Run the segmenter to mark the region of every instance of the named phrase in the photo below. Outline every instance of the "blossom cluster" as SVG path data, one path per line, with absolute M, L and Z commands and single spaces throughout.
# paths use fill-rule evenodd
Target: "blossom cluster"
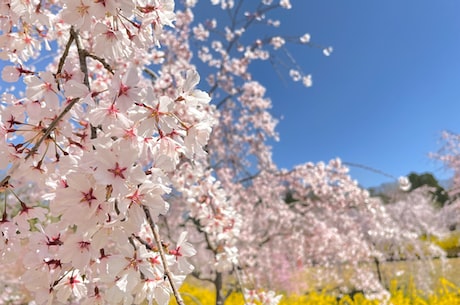
M 12 1 L 0 4 L 0 58 L 11 63 L 3 67 L 2 76 L 6 82 L 24 81 L 24 96 L 6 93 L 1 96 L 1 168 L 4 174 L 1 184 L 1 191 L 5 201 L 2 211 L 0 247 L 0 263 L 4 271 L 2 285 L 15 288 L 6 301 L 27 302 L 34 299 L 35 304 L 67 303 L 92 304 L 140 304 L 144 302 L 167 304 L 170 296 L 194 268 L 186 259 L 197 251 L 187 241 L 187 232 L 177 233 L 172 237 L 176 244 L 161 240 L 158 233 L 158 217 L 168 212 L 172 183 L 180 165 L 205 155 L 204 148 L 216 118 L 209 95 L 195 88 L 199 81 L 199 74 L 193 69 L 178 69 L 168 75 L 172 80 L 164 91 L 164 80 L 149 74 L 148 66 L 162 61 L 152 49 L 158 43 L 164 26 L 172 26 L 175 17 L 173 0 L 49 1 Z M 41 71 L 30 64 L 31 60 L 47 53 L 57 56 L 51 64 Z
M 158 38 L 164 26 L 172 26 L 175 17 L 173 0 L 158 0 L 136 1 L 126 0 L 92 1 L 87 0 L 75 1 L 68 0 L 56 1 L 19 1 L 11 0 L 2 3 L 0 7 L 1 22 L 0 29 L 2 33 L 0 58 L 7 59 L 17 63 L 39 56 L 42 49 L 42 43 L 48 51 L 51 47 L 50 43 L 55 40 L 62 42 L 68 37 L 70 27 L 81 32 L 83 38 L 91 39 L 91 51 L 93 55 L 115 59 L 127 58 L 134 53 L 136 48 L 146 49 L 158 43 Z

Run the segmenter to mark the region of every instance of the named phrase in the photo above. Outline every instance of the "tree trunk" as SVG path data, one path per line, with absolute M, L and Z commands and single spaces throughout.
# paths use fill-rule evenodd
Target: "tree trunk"
M 216 291 L 216 305 L 223 305 L 225 300 L 222 289 L 223 287 L 223 277 L 222 273 L 218 272 L 217 271 L 216 276 L 214 282 L 215 287 Z
M 387 285 L 384 285 L 381 273 L 380 264 L 379 260 L 375 257 L 374 256 L 374 261 L 376 265 L 376 269 L 377 271 L 379 281 L 381 285 L 385 287 Z

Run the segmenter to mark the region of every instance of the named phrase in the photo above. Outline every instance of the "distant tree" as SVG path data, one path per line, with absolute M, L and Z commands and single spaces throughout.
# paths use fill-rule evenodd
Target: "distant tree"
M 431 187 L 433 189 L 429 192 L 433 195 L 433 199 L 436 204 L 442 207 L 449 202 L 449 196 L 445 189 L 441 186 L 436 178 L 430 173 L 426 172 L 427 173 L 418 174 L 412 171 L 408 176 L 409 180 L 411 184 L 410 192 L 411 191 L 420 187 L 425 186 Z
M 382 201 L 382 202 L 386 204 L 390 202 L 391 202 L 391 196 L 388 194 L 382 191 L 382 187 L 380 186 L 378 187 L 374 187 L 368 188 L 369 193 L 371 197 L 379 197 Z

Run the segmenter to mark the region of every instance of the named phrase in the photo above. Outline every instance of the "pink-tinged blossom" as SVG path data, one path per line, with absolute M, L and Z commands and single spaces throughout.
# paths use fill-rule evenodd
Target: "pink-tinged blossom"
M 208 93 L 201 90 L 196 89 L 196 87 L 200 81 L 200 77 L 196 70 L 188 70 L 186 74 L 185 80 L 183 84 L 179 89 L 180 96 L 177 101 L 181 102 L 183 98 L 185 101 L 191 103 L 192 106 L 197 106 L 207 104 L 209 103 L 211 99 Z M 199 114 L 199 109 L 197 109 L 196 114 Z M 192 111 L 195 109 L 189 109 Z
M 57 282 L 62 275 L 63 270 L 63 266 L 58 257 L 37 251 L 27 253 L 24 258 L 24 266 L 27 269 L 21 278 L 28 290 L 34 292 L 36 297 L 39 299 L 38 295 L 42 295 L 45 299 L 49 297 L 45 292 L 49 292 L 49 287 L 53 285 L 53 283 Z
M 155 156 L 154 163 L 154 167 L 160 168 L 167 172 L 173 171 L 179 162 L 180 155 L 184 152 L 182 147 L 183 146 L 170 136 L 162 136 L 152 144 L 151 149 Z
M 55 224 L 50 224 L 45 227 L 41 225 L 37 225 L 39 232 L 33 232 L 30 236 L 29 247 L 34 248 L 36 252 L 34 254 L 39 256 L 42 259 L 59 259 L 58 255 L 60 247 L 63 245 L 63 237 L 65 233 L 65 230 L 60 228 Z
M 78 270 L 73 270 L 67 272 L 65 276 L 63 277 L 55 287 L 56 293 L 56 298 L 59 302 L 66 303 L 71 297 L 77 300 L 81 300 L 83 298 L 87 296 L 87 288 L 85 284 L 83 279 Z
M 167 283 L 162 275 L 160 275 L 154 278 L 145 278 L 142 282 L 138 284 L 134 291 L 135 295 L 134 302 L 136 304 L 143 300 L 147 300 L 149 305 L 157 304 L 160 305 L 165 305 L 169 304 L 170 298 L 171 290 L 168 283 Z M 184 279 L 180 277 L 180 279 L 175 282 L 178 284 L 182 283 Z
M 99 10 L 104 12 L 104 15 L 108 15 L 115 16 L 119 13 L 120 9 L 124 15 L 128 17 L 130 17 L 133 12 L 135 8 L 136 2 L 131 0 L 98 0 L 93 2 L 95 2 L 95 9 Z
M 103 296 L 100 292 L 98 286 L 95 286 L 92 292 L 90 291 L 88 291 L 88 295 L 86 299 L 80 304 L 82 305 L 103 305 L 106 303 Z
M 205 41 L 209 36 L 209 31 L 205 29 L 205 28 L 202 24 L 198 24 L 197 26 L 193 28 L 193 32 L 195 39 L 202 41 Z
M 280 48 L 286 43 L 284 38 L 280 37 L 281 36 L 276 36 L 271 39 L 271 44 L 272 44 L 274 49 L 276 50 Z
M 71 57 L 66 60 L 63 66 L 61 73 L 57 75 L 57 79 L 64 83 L 68 82 L 68 81 L 72 80 L 78 83 L 83 84 L 84 77 L 84 73 L 78 69 L 79 64 L 77 58 Z
M 95 168 L 94 177 L 100 183 L 106 185 L 111 185 L 113 188 L 114 195 L 123 194 L 128 190 L 130 185 L 136 185 L 143 182 L 145 175 L 140 166 L 136 164 L 138 156 L 129 146 L 123 146 L 122 142 L 119 141 L 114 143 L 106 143 L 101 146 L 98 146 L 91 165 Z
M 14 82 L 18 81 L 21 75 L 21 74 L 20 70 L 16 67 L 12 66 L 5 66 L 2 71 L 2 79 L 7 82 Z
M 66 178 L 66 188 L 59 188 L 55 191 L 56 197 L 51 201 L 50 206 L 51 212 L 56 216 L 60 216 L 69 223 L 73 223 L 79 225 L 83 225 L 84 223 L 86 228 L 90 225 L 95 226 L 98 221 L 102 223 L 105 218 L 105 216 L 99 213 L 105 201 L 106 191 L 105 186 L 97 183 L 92 175 L 88 173 L 71 173 Z
M 311 39 L 311 35 L 308 33 L 304 34 L 304 35 L 299 38 L 301 39 L 299 39 L 301 43 L 305 44 L 309 43 Z
M 7 216 L 5 212 L 3 212 L 3 215 L 0 224 L 0 231 L 1 235 L 0 244 L 0 249 L 4 254 L 12 244 L 10 243 L 16 239 L 17 232 L 19 232 L 19 228 L 17 226 L 14 222 L 10 221 L 6 218 Z
M 185 259 L 188 257 L 194 256 L 197 252 L 189 242 L 187 242 L 187 232 L 182 232 L 178 240 L 174 249 L 169 250 L 169 254 L 174 256 L 178 264 L 178 268 L 181 272 L 190 273 L 195 268 Z
M 161 196 L 165 194 L 165 189 L 161 186 L 156 184 L 149 180 L 145 180 L 141 185 L 137 186 L 131 194 L 126 196 L 126 201 L 128 204 L 128 208 L 134 205 L 141 206 L 143 205 L 152 209 L 153 215 L 165 214 L 167 211 L 168 205 Z
M 87 86 L 79 82 L 71 79 L 65 83 L 64 86 L 64 93 L 67 98 L 83 98 L 87 97 L 90 93 Z
M 168 264 L 175 274 L 170 278 L 180 286 L 190 268 L 179 256 L 190 254 L 185 241 L 174 250 L 176 255 L 168 254 L 164 263 L 154 249 L 151 221 L 167 213 L 169 204 L 162 197 L 170 191 L 170 175 L 175 175 L 175 168 L 181 159 L 185 160 L 184 140 L 188 129 L 203 121 L 203 130 L 207 130 L 208 115 L 202 104 L 202 93 L 194 88 L 195 82 L 181 86 L 184 82 L 182 73 L 163 73 L 164 92 L 157 89 L 139 71 L 152 64 L 161 64 L 166 60 L 164 51 L 151 51 L 152 42 L 160 38 L 164 25 L 172 25 L 174 18 L 174 1 L 84 0 L 56 2 L 15 1 L 6 6 L 0 5 L 1 15 L 12 15 L 6 24 L 0 19 L 0 27 L 8 30 L 0 36 L 0 57 L 12 61 L 3 71 L 4 80 L 17 81 L 23 74 L 26 86 L 25 97 L 20 100 L 10 95 L 2 95 L 1 124 L 3 168 L 6 172 L 2 187 L 6 195 L 13 187 L 18 198 L 9 195 L 1 223 L 1 262 L 5 265 L 12 262 L 8 269 L 16 272 L 25 295 L 39 304 L 75 302 L 83 304 L 132 303 L 134 291 L 146 291 L 135 298 L 137 303 L 156 300 L 160 304 L 167 304 L 171 290 L 164 276 L 163 263 Z M 57 46 L 67 52 L 48 66 L 48 71 L 34 73 L 22 62 L 40 55 L 43 42 L 44 48 Z M 21 189 L 22 181 L 34 183 L 33 195 Z M 48 209 L 41 208 L 34 203 L 43 199 L 49 201 Z M 197 145 L 205 145 L 205 139 L 201 137 Z M 1 274 L 7 279 L 14 272 Z M 79 61 L 84 53 L 86 64 Z M 185 72 L 192 67 L 176 69 Z M 161 161 L 163 151 L 168 158 Z M 146 247 L 141 240 L 153 246 Z M 47 42 L 56 39 L 52 45 Z
M 187 129 L 187 134 L 184 140 L 187 155 L 192 158 L 195 155 L 201 157 L 205 156 L 206 152 L 202 149 L 207 144 L 212 129 L 210 124 L 204 123 L 199 123 Z
M 333 50 L 333 48 L 331 47 L 327 47 L 323 49 L 323 54 L 326 56 L 330 56 L 332 54 Z
M 286 9 L 291 9 L 292 7 L 291 2 L 290 4 L 290 0 L 280 0 L 280 6 Z
M 95 248 L 92 244 L 92 240 L 89 235 L 91 233 L 80 233 L 77 228 L 77 232 L 73 234 L 69 233 L 66 236 L 63 241 L 63 245 L 60 247 L 59 256 L 63 264 L 64 263 L 70 263 L 76 268 L 83 271 L 89 266 L 90 261 L 97 259 L 99 255 L 99 249 Z
M 146 137 L 150 137 L 158 133 L 167 134 L 173 131 L 173 130 L 177 125 L 177 121 L 172 112 L 174 105 L 174 103 L 172 99 L 166 96 L 162 96 L 157 100 L 151 101 L 147 99 L 143 105 L 143 110 L 139 111 L 140 118 L 139 131 L 140 134 Z M 147 97 L 149 97 L 151 92 L 151 88 L 147 90 Z
M 261 304 L 262 305 L 277 305 L 281 301 L 282 295 L 278 295 L 273 291 L 267 291 L 269 292 L 262 291 L 258 291 L 254 290 L 244 289 L 243 293 L 244 293 L 246 301 L 247 301 L 249 305 Z
M 302 79 L 302 83 L 303 83 L 305 87 L 311 87 L 313 84 L 312 76 L 309 74 L 310 75 L 303 76 Z
M 154 0 L 154 5 L 148 4 L 148 1 L 146 1 L 139 6 L 139 10 L 144 14 L 141 28 L 150 27 L 153 29 L 153 39 L 155 44 L 159 47 L 159 37 L 163 30 L 163 26 L 167 26 L 174 27 L 173 23 L 176 18 L 174 11 L 175 4 L 174 0 Z
M 29 221 L 37 220 L 40 221 L 44 221 L 47 211 L 45 208 L 37 206 L 29 206 L 25 204 L 27 203 L 21 202 L 21 208 L 17 215 L 13 218 L 13 220 L 17 225 L 20 230 L 26 230 L 26 231 L 30 229 L 30 225 Z
M 6 59 L 12 62 L 17 63 L 25 62 L 31 58 L 36 57 L 39 53 L 41 49 L 40 41 L 34 36 L 31 36 L 29 32 L 20 32 L 11 34 L 7 37 L 0 37 L 0 45 L 4 46 L 3 51 L 10 51 L 5 54 Z M 3 44 L 2 41 L 3 39 L 5 39 Z
M 57 84 L 55 79 L 51 72 L 42 72 L 37 76 L 33 75 L 31 76 L 27 76 L 23 79 L 27 86 L 26 93 L 27 98 L 33 101 L 37 100 L 43 102 L 50 111 L 54 111 L 59 105 L 59 100 Z
M 222 251 L 216 254 L 215 260 L 215 268 L 220 272 L 224 272 L 232 270 L 236 266 L 238 266 L 239 260 L 238 261 L 239 254 L 238 249 L 235 247 L 225 247 Z
M 145 275 L 146 278 L 154 279 L 158 278 L 160 274 L 163 275 L 162 271 L 158 269 L 161 265 L 151 263 L 151 259 L 155 258 L 158 254 L 154 252 L 147 250 L 144 245 L 139 245 L 138 249 L 135 251 L 130 248 L 126 248 L 122 249 L 123 256 L 116 257 L 111 263 L 111 268 L 117 268 L 113 271 L 109 273 L 117 276 L 114 285 L 107 291 L 106 300 L 112 304 L 116 304 L 124 300 L 128 300 L 132 303 L 132 295 L 136 289 L 142 282 L 139 276 L 139 272 Z
M 295 80 L 296 82 L 301 80 L 301 76 L 300 72 L 294 69 L 291 69 L 289 72 L 290 75 L 294 82 Z
M 121 60 L 126 58 L 131 55 L 132 51 L 129 45 L 129 39 L 121 32 L 108 25 L 101 23 L 97 23 L 94 28 L 93 33 L 95 41 L 94 48 L 94 52 L 99 56 L 109 58 L 116 60 Z
M 221 9 L 225 10 L 228 9 L 232 9 L 235 3 L 234 0 L 211 0 L 211 3 L 214 5 L 219 5 L 220 3 Z
M 66 22 L 70 24 L 83 31 L 87 31 L 91 29 L 93 25 L 93 16 L 95 19 L 99 19 L 103 18 L 105 12 L 92 9 L 94 6 L 94 1 L 86 0 L 65 0 L 65 6 L 61 14 L 62 19 Z
M 140 94 L 141 89 L 138 87 L 139 83 L 139 78 L 137 69 L 131 68 L 122 76 L 117 73 L 114 77 L 112 85 L 115 104 L 120 111 L 124 112 L 134 105 L 134 103 L 139 102 Z
M 406 191 L 410 190 L 411 186 L 411 184 L 408 178 L 403 176 L 401 176 L 400 178 L 399 176 L 398 182 L 401 189 L 401 190 Z
M 92 109 L 88 115 L 89 120 L 95 125 L 101 125 L 106 132 L 115 126 L 124 128 L 128 128 L 132 123 L 125 113 L 121 112 L 119 108 L 112 102 L 108 102 L 104 100 L 99 102 L 98 107 L 92 107 Z

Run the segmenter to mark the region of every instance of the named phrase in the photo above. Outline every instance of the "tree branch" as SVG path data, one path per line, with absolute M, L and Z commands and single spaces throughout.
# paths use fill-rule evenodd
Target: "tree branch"
M 85 56 L 85 57 L 89 57 L 95 60 L 96 60 L 102 64 L 106 70 L 107 70 L 112 74 L 114 74 L 113 68 L 109 65 L 106 60 L 96 55 L 90 53 L 85 49 L 86 50 L 82 50 L 82 51 Z
M 165 274 L 168 280 L 173 291 L 174 296 L 176 300 L 179 305 L 185 305 L 185 304 L 174 282 L 172 274 L 167 263 L 166 257 L 163 248 L 158 228 L 154 222 L 149 210 L 147 206 L 142 206 L 148 222 L 154 236 L 163 265 Z
M 47 139 L 56 126 L 61 120 L 72 108 L 79 100 L 81 98 L 73 98 L 60 114 L 55 118 L 45 130 L 44 134 L 42 136 L 36 143 L 29 152 L 24 159 L 25 160 L 26 160 L 34 154 L 45 139 Z
M 192 271 L 191 275 L 197 279 L 201 281 L 205 281 L 207 282 L 214 283 L 214 279 L 209 277 L 202 277 L 200 273 L 201 272 L 199 272 L 195 270 L 193 271 Z
M 86 61 L 87 52 L 82 48 L 82 44 L 80 40 L 80 38 L 78 34 L 75 30 L 73 26 L 72 26 L 70 30 L 70 35 L 74 37 L 76 44 L 78 52 L 79 57 L 80 69 L 84 74 L 84 83 L 88 88 L 90 90 L 89 78 L 88 74 L 88 70 L 87 66 Z
M 74 36 L 72 35 L 71 34 L 67 43 L 63 53 L 59 61 L 58 68 L 55 76 L 57 79 L 59 78 L 65 62 L 66 57 L 67 58 L 70 48 L 70 47 L 74 40 Z M 57 84 L 59 88 L 59 83 L 57 80 Z

